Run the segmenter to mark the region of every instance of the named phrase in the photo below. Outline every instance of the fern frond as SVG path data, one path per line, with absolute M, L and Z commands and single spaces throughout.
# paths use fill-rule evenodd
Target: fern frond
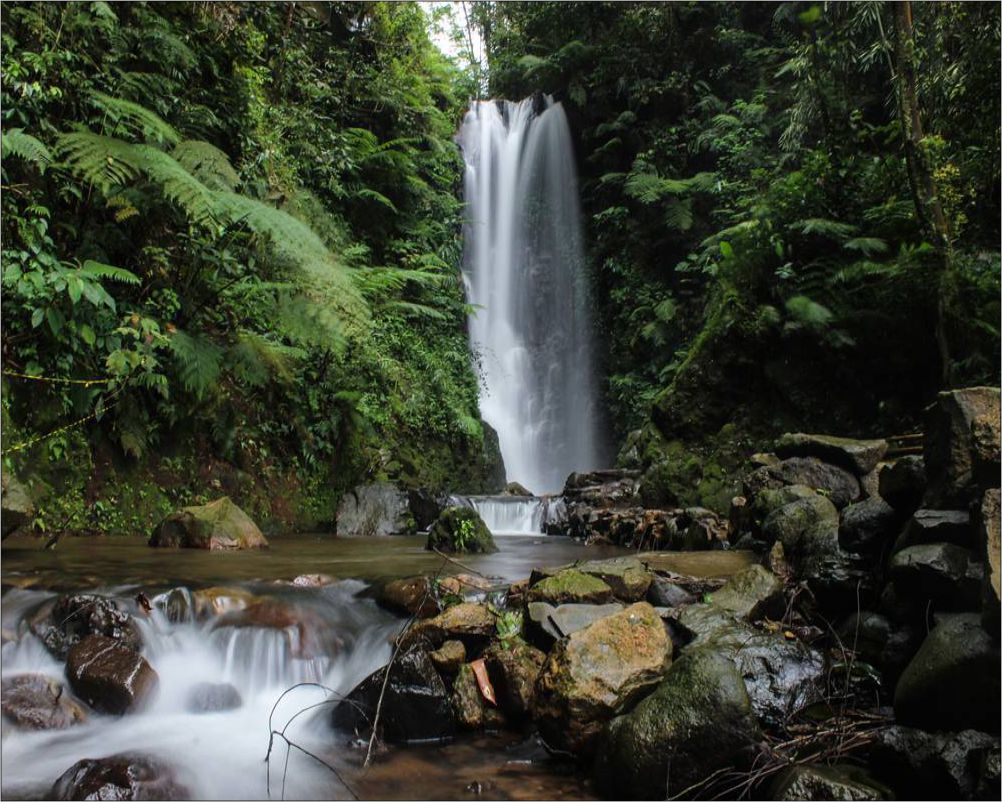
M 880 254 L 888 252 L 888 244 L 884 239 L 873 237 L 857 237 L 844 242 L 842 246 L 847 250 L 860 252 L 865 256 L 871 256 L 875 254 Z
M 817 235 L 840 241 L 847 239 L 856 231 L 856 227 L 850 224 L 822 218 L 809 218 L 791 223 L 789 227 L 806 235 Z
M 826 307 L 813 301 L 809 298 L 801 295 L 788 299 L 785 304 L 786 311 L 795 322 L 813 328 L 821 328 L 827 326 L 833 318 L 833 313 Z
M 687 231 L 692 227 L 694 220 L 694 216 L 692 210 L 692 203 L 690 198 L 680 199 L 673 198 L 666 205 L 664 216 L 664 220 L 667 227 L 682 232 Z
M 38 139 L 26 133 L 20 128 L 15 128 L 8 131 L 4 131 L 0 137 L 0 150 L 4 159 L 10 156 L 21 158 L 37 167 L 40 172 L 44 173 L 46 169 L 53 161 L 53 156 L 46 146 Z
M 240 182 L 239 176 L 232 166 L 227 154 L 208 142 L 197 140 L 186 140 L 179 143 L 174 149 L 171 155 L 187 171 L 207 187 L 214 190 L 233 190 Z
M 395 213 L 398 211 L 396 207 L 390 199 L 378 192 L 369 188 L 364 188 L 355 191 L 354 196 L 357 198 L 371 200 L 381 204 Z
M 90 96 L 91 102 L 115 122 L 121 125 L 127 130 L 145 140 L 153 140 L 160 144 L 173 145 L 180 141 L 180 136 L 176 130 L 152 111 L 139 104 L 119 98 L 115 98 L 100 92 L 92 92 Z
M 98 135 L 86 130 L 82 130 L 60 135 L 57 140 L 56 150 L 72 173 L 86 182 L 93 184 L 106 192 L 114 187 L 121 187 L 135 179 L 139 172 L 133 164 L 132 145 L 117 138 Z
M 306 351 L 300 348 L 284 345 L 259 334 L 248 331 L 238 331 L 235 345 L 228 351 L 229 361 L 237 378 L 250 386 L 262 386 L 272 377 L 284 383 L 291 383 L 295 378 L 294 367 L 296 362 L 306 356 Z
M 179 372 L 179 377 L 186 390 L 201 398 L 218 383 L 221 367 L 221 360 L 223 349 L 206 337 L 190 335 L 178 329 L 170 336 L 169 345 Z
M 292 342 L 305 346 L 317 346 L 337 353 L 343 350 L 346 345 L 345 328 L 341 317 L 327 305 L 304 295 L 283 295 L 278 300 L 276 307 L 276 327 Z
M 92 278 L 115 281 L 126 284 L 137 285 L 141 283 L 141 279 L 133 273 L 125 269 L 91 260 L 86 260 L 80 268 L 80 272 Z
M 399 300 L 389 302 L 383 306 L 384 308 L 400 312 L 406 316 L 418 317 L 437 320 L 448 320 L 450 316 L 441 310 L 427 305 L 408 301 Z

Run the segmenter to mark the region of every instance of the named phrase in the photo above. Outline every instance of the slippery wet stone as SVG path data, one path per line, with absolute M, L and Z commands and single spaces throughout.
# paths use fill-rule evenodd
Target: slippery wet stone
M 941 610 L 970 610 L 978 608 L 984 572 L 982 564 L 972 561 L 972 553 L 967 549 L 944 543 L 932 543 L 907 547 L 894 554 L 888 565 L 889 574 L 895 585 L 901 592 L 914 598 L 933 599 Z
M 115 640 L 99 635 L 90 635 L 71 648 L 67 659 L 66 672 L 70 685 L 76 694 L 93 708 L 107 713 L 118 714 L 134 711 L 148 704 L 156 692 L 159 682 L 157 673 L 140 654 L 122 646 Z
M 855 551 L 879 551 L 894 537 L 900 522 L 900 516 L 891 506 L 878 496 L 873 496 L 865 500 L 850 505 L 842 511 L 839 528 L 839 541 L 843 548 Z
M 126 648 L 137 650 L 141 647 L 140 637 L 131 616 L 119 608 L 113 599 L 91 594 L 73 594 L 59 597 L 54 604 L 49 615 L 33 623 L 31 629 L 57 659 L 65 660 L 72 646 L 89 635 L 102 635 L 116 641 Z
M 718 590 L 712 594 L 712 602 L 715 608 L 722 610 L 742 619 L 749 620 L 760 618 L 768 614 L 777 612 L 782 603 L 783 581 L 761 565 L 752 565 L 732 577 Z
M 469 651 L 479 652 L 496 632 L 495 617 L 486 605 L 469 602 L 463 602 L 449 607 L 437 616 L 417 622 L 403 635 L 405 644 L 425 640 L 433 646 L 438 647 L 447 640 L 461 640 Z
M 422 576 L 393 580 L 386 583 L 378 590 L 376 597 L 377 603 L 391 610 L 409 615 L 415 615 L 420 618 L 428 618 L 439 613 L 440 609 L 433 590 L 430 578 Z
M 535 719 L 546 742 L 556 748 L 584 755 L 594 753 L 604 723 L 625 710 L 659 682 L 671 659 L 671 645 L 659 616 L 647 602 L 639 602 L 602 619 L 558 642 L 550 653 L 536 683 Z
M 48 798 L 59 800 L 96 799 L 103 800 L 171 800 L 192 798 L 191 792 L 176 780 L 174 768 L 154 757 L 136 752 L 128 752 L 97 759 L 85 759 L 77 762 L 55 781 Z
M 5 717 L 18 726 L 35 730 L 62 729 L 84 722 L 87 717 L 84 708 L 73 699 L 67 689 L 57 679 L 39 674 L 21 674 L 3 679 L 0 691 L 0 706 Z
M 969 512 L 958 510 L 938 510 L 920 509 L 914 513 L 895 543 L 895 551 L 912 546 L 939 542 L 948 543 L 967 548 L 971 546 L 973 534 Z

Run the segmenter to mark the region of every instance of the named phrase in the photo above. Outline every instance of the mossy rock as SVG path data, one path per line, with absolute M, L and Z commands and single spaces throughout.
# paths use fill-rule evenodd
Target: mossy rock
M 469 507 L 452 506 L 445 508 L 430 530 L 426 546 L 430 550 L 435 549 L 448 552 L 490 553 L 498 551 L 491 532 L 477 512 Z
M 614 601 L 613 589 L 604 581 L 596 577 L 574 569 L 565 569 L 542 579 L 530 587 L 527 596 L 528 602 L 545 602 L 555 605 L 579 603 L 604 604 Z
M 204 505 L 187 507 L 168 516 L 157 528 L 148 544 L 155 547 L 172 547 L 197 548 L 213 550 L 227 550 L 268 547 L 268 542 L 255 523 L 236 505 L 226 496 Z

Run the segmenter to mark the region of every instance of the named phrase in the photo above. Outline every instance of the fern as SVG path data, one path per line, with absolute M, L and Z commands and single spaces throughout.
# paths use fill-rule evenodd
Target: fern
M 834 316 L 828 308 L 815 302 L 809 298 L 801 295 L 792 297 L 786 301 L 785 306 L 787 312 L 794 322 L 810 328 L 822 328 L 829 325 Z
M 820 218 L 809 218 L 792 223 L 790 227 L 806 235 L 816 235 L 839 241 L 845 240 L 857 230 L 855 226 L 837 221 Z
M 877 254 L 887 253 L 888 249 L 888 245 L 886 241 L 882 239 L 874 237 L 857 237 L 844 242 L 842 247 L 848 250 L 859 252 L 868 257 Z
M 170 338 L 169 344 L 177 366 L 181 382 L 185 389 L 199 398 L 203 398 L 207 392 L 217 384 L 221 369 L 221 358 L 224 350 L 206 337 L 189 335 L 178 329 Z
M 207 142 L 196 140 L 187 140 L 179 143 L 174 149 L 171 155 L 183 168 L 207 187 L 214 190 L 233 191 L 240 182 L 239 176 L 232 166 L 226 153 Z
M 80 268 L 80 272 L 85 274 L 90 277 L 97 279 L 105 279 L 133 285 L 140 285 L 141 279 L 130 271 L 117 267 L 90 260 L 86 260 Z
M 303 349 L 277 343 L 263 335 L 247 331 L 240 331 L 237 335 L 237 343 L 227 352 L 235 376 L 249 386 L 263 386 L 269 379 L 274 378 L 284 383 L 290 383 L 295 379 L 294 364 L 307 354 Z
M 34 165 L 43 174 L 53 161 L 53 156 L 45 145 L 35 137 L 25 133 L 21 128 L 15 128 L 8 131 L 4 131 L 0 137 L 0 146 L 3 158 L 14 156 L 22 159 Z
M 101 92 L 93 92 L 90 96 L 91 102 L 114 121 L 130 132 L 145 140 L 152 140 L 162 144 L 173 145 L 180 141 L 180 136 L 176 130 L 153 112 L 139 104 L 119 98 L 114 98 Z

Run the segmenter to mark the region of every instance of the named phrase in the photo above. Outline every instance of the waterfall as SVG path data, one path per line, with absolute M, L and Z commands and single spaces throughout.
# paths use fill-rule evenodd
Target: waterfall
M 565 519 L 566 511 L 563 499 L 558 496 L 450 496 L 450 504 L 469 507 L 478 513 L 493 535 L 511 535 L 540 534 L 547 532 L 547 524 L 561 522 Z
M 482 417 L 497 430 L 509 480 L 520 482 L 536 493 L 560 492 L 568 473 L 601 467 L 598 400 L 594 361 L 594 348 L 574 159 L 569 126 L 561 105 L 548 98 L 538 105 L 531 98 L 520 102 L 478 101 L 466 115 L 458 138 L 464 155 L 467 219 L 464 231 L 464 277 L 469 301 L 475 309 L 470 322 L 471 343 L 483 376 L 480 403 Z

